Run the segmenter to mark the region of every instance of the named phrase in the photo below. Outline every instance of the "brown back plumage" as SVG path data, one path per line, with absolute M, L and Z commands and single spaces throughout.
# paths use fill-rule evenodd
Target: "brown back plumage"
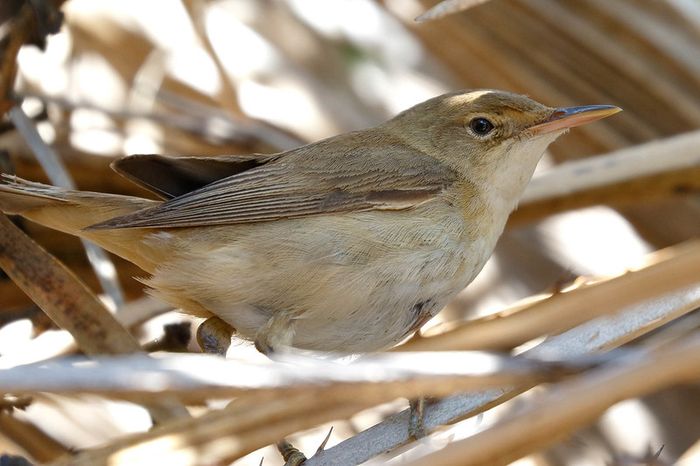
M 453 170 L 380 130 L 346 134 L 288 152 L 266 163 L 224 178 L 153 207 L 94 225 L 90 229 L 153 228 L 169 228 L 249 223 L 332 213 L 373 210 L 401 210 L 428 201 L 456 180 L 457 176 Z

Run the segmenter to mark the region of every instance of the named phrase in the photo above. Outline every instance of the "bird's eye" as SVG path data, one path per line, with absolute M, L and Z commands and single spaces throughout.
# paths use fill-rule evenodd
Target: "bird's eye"
M 480 117 L 471 120 L 469 124 L 470 129 L 478 136 L 484 136 L 488 134 L 493 130 L 494 126 L 488 119 Z

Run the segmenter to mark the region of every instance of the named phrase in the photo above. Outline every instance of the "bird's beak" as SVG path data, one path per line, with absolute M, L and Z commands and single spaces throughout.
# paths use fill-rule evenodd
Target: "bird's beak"
M 610 105 L 591 105 L 589 106 L 583 106 L 559 108 L 554 111 L 544 122 L 537 124 L 529 128 L 529 132 L 535 135 L 540 135 L 560 130 L 567 129 L 586 124 L 612 115 L 623 110 L 618 107 Z

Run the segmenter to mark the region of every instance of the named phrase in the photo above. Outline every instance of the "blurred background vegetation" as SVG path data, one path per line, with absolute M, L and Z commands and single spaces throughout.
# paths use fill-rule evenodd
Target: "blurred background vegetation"
M 56 150 L 80 189 L 149 196 L 110 170 L 109 162 L 119 156 L 140 153 L 191 155 L 277 152 L 339 133 L 374 125 L 431 96 L 461 88 L 497 88 L 525 94 L 551 106 L 613 104 L 625 109 L 620 115 L 573 131 L 553 144 L 537 171 L 542 174 L 567 161 L 586 158 L 700 129 L 700 2 L 687 0 L 495 0 L 422 24 L 413 20 L 437 2 L 412 0 L 238 0 L 200 1 L 68 0 L 60 7 L 65 16 L 60 33 L 48 36 L 45 51 L 28 45 L 20 50 L 15 91 L 44 141 Z M 631 199 L 626 196 L 513 225 L 502 237 L 495 255 L 475 282 L 429 326 L 487 315 L 527 297 L 552 290 L 579 277 L 608 277 L 639 266 L 647 253 L 697 237 L 700 232 L 700 197 L 682 185 L 674 191 Z M 697 383 L 614 405 L 594 424 L 553 447 L 521 461 L 517 465 L 655 464 L 649 455 L 664 447 L 661 457 L 670 464 L 700 438 L 700 392 Z M 148 418 L 140 407 L 101 400 L 50 396 L 17 415 L 66 448 L 87 448 L 148 426 Z M 0 359 L 21 354 L 28 363 L 73 350 L 51 330 L 54 326 L 9 279 L 0 279 Z M 21 227 L 99 293 L 100 288 L 79 241 L 26 222 Z M 143 342 L 159 338 L 164 324 L 190 321 L 144 300 L 143 286 L 131 277 L 144 275 L 138 268 L 113 256 L 119 281 L 128 302 L 155 307 L 158 316 L 138 331 Z M 6 119 L 0 126 L 0 150 L 7 168 L 23 178 L 46 182 L 47 177 L 24 139 Z M 394 412 L 400 404 L 390 404 L 335 425 L 331 445 Z M 31 456 L 31 449 L 0 424 L 0 451 Z M 238 464 L 278 464 L 271 447 L 242 458 Z M 295 445 L 312 452 L 328 427 L 295 438 Z M 467 429 L 480 430 L 485 420 L 473 418 Z M 247 345 L 235 345 L 230 351 L 253 353 Z M 2 7 L 10 11 L 24 2 L 11 0 Z

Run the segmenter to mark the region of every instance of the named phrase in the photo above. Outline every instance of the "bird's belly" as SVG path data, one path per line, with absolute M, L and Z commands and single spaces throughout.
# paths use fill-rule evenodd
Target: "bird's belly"
M 344 274 L 338 273 L 338 280 L 332 285 L 320 290 L 306 301 L 306 309 L 295 320 L 293 345 L 302 348 L 327 351 L 358 352 L 374 351 L 392 346 L 400 341 L 416 328 L 416 323 L 425 321 L 439 312 L 459 288 L 453 275 L 460 265 L 457 261 L 447 260 L 442 251 L 434 251 L 433 255 L 423 254 L 420 259 L 406 260 L 403 268 L 395 261 L 390 264 L 378 263 L 362 272 Z M 340 282 L 344 276 L 347 282 L 344 287 Z
M 151 283 L 165 296 L 172 291 L 186 295 L 231 324 L 245 338 L 254 339 L 258 330 L 272 317 L 280 313 L 288 314 L 293 326 L 292 346 L 323 351 L 364 352 L 386 348 L 402 340 L 421 322 L 434 315 L 479 272 L 485 260 L 484 245 L 472 241 L 465 243 L 460 217 L 445 214 L 443 222 L 436 222 L 417 216 L 392 212 L 393 225 L 388 227 L 378 213 L 369 212 L 328 219 L 321 217 L 301 221 L 277 222 L 238 228 L 231 240 L 212 251 L 198 251 L 192 247 L 172 265 L 160 268 Z

